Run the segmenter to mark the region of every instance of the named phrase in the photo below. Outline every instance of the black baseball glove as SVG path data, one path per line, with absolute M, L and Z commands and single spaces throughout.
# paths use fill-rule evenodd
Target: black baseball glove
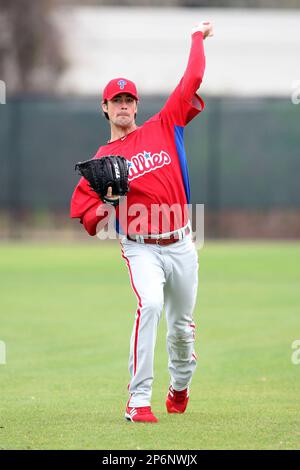
M 128 173 L 128 167 L 127 160 L 121 156 L 105 156 L 103 157 L 89 160 L 75 164 L 75 170 L 78 170 L 80 175 L 84 177 L 88 182 L 92 190 L 96 192 L 103 202 L 111 204 L 116 207 L 119 203 L 119 198 L 107 197 L 108 188 L 111 186 L 112 190 L 112 196 L 125 196 L 129 190 Z

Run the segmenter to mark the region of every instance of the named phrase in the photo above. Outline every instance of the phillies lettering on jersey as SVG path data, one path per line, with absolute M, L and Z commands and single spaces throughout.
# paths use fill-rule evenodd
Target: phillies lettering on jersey
M 129 181 L 130 181 L 143 175 L 148 172 L 155 170 L 162 167 L 163 165 L 167 165 L 171 163 L 171 158 L 166 152 L 162 151 L 158 153 L 151 154 L 151 152 L 144 151 L 143 153 L 140 153 L 134 156 L 128 161 L 129 171 Z
M 199 113 L 204 109 L 204 102 L 196 93 L 202 81 L 205 65 L 205 61 L 202 32 L 198 31 L 192 35 L 192 43 L 187 67 L 183 77 L 168 99 L 161 111 L 148 120 L 142 125 L 126 136 L 100 147 L 94 158 L 100 158 L 106 155 L 121 155 L 128 159 L 130 188 L 127 197 L 128 214 L 131 208 L 141 203 L 146 209 L 150 215 L 152 205 L 160 205 L 164 207 L 170 207 L 177 203 L 182 209 L 182 227 L 187 221 L 186 206 L 190 201 L 190 191 L 187 162 L 184 146 L 184 127 Z M 97 210 L 102 203 L 96 194 L 90 189 L 86 180 L 81 178 L 73 194 L 71 204 L 71 218 L 78 218 L 90 235 L 96 235 L 97 223 L 104 217 L 97 215 Z M 162 225 L 153 226 L 149 217 L 145 216 L 140 222 L 140 234 L 162 233 Z M 119 231 L 124 232 L 121 226 L 128 227 L 134 218 L 134 215 L 127 215 L 126 224 L 121 216 L 118 220 Z M 180 228 L 176 225 L 176 221 L 170 221 L 170 231 Z M 121 211 L 117 208 L 117 218 Z

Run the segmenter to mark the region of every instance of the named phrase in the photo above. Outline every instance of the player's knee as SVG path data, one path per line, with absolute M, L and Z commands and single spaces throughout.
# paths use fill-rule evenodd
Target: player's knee
M 169 330 L 167 336 L 168 341 L 173 343 L 180 344 L 189 343 L 193 342 L 194 338 L 194 330 L 190 328 L 186 327 L 175 326 L 170 329 Z

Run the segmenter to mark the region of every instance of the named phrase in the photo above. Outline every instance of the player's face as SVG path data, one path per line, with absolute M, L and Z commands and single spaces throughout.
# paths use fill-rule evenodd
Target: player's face
M 130 127 L 135 121 L 135 114 L 137 111 L 137 103 L 133 96 L 123 93 L 115 96 L 113 99 L 108 101 L 106 109 L 104 109 L 108 114 L 111 123 L 119 127 Z

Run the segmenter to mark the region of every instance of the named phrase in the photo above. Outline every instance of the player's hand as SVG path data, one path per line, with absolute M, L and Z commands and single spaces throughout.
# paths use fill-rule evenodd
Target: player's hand
M 107 197 L 112 200 L 116 200 L 120 198 L 120 196 L 118 195 L 113 195 L 112 192 L 112 187 L 110 186 L 109 185 L 108 190 L 106 196 Z
M 192 34 L 198 31 L 202 31 L 204 39 L 207 37 L 209 37 L 213 36 L 213 26 L 211 22 L 209 21 L 204 21 L 200 23 L 192 29 Z

